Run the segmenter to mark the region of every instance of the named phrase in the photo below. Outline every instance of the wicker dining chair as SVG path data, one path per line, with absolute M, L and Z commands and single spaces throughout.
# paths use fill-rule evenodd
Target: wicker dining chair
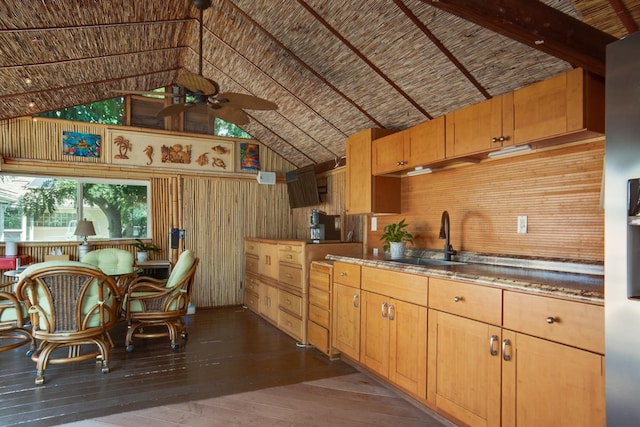
M 31 357 L 36 364 L 36 384 L 44 384 L 44 373 L 48 364 L 66 363 L 94 359 L 100 364 L 103 373 L 109 372 L 109 353 L 110 347 L 106 341 L 106 336 L 117 320 L 119 299 L 117 286 L 113 278 L 105 274 L 98 268 L 89 264 L 73 261 L 50 261 L 31 265 L 21 274 L 16 290 L 16 296 L 25 303 L 31 322 L 33 337 L 40 342 L 35 352 Z M 68 353 L 55 351 L 65 347 Z
M 25 322 L 29 319 L 25 307 L 21 304 L 13 293 L 7 292 L 0 292 L 0 352 L 14 349 L 31 342 L 30 349 L 26 352 L 30 356 L 35 350 L 35 341 L 29 329 L 25 328 Z
M 99 268 L 106 274 L 114 277 L 122 295 L 126 292 L 127 285 L 136 277 L 136 268 L 134 264 L 134 256 L 132 252 L 126 250 L 115 248 L 104 248 L 95 250 L 89 252 L 83 257 L 82 262 L 93 265 Z
M 125 301 L 125 313 L 128 324 L 128 328 L 125 345 L 128 352 L 134 352 L 133 337 L 150 338 L 169 336 L 172 350 L 176 350 L 180 347 L 177 340 L 179 336 L 186 340 L 188 334 L 183 318 L 187 313 L 196 269 L 199 262 L 191 250 L 185 250 L 180 256 L 167 279 L 156 279 L 151 277 L 141 276 L 137 278 L 129 285 Z M 158 327 L 164 329 L 158 332 Z

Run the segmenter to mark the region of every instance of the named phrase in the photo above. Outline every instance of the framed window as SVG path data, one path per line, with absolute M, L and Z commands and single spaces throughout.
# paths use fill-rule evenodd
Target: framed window
M 93 222 L 96 234 L 88 239 L 148 238 L 151 234 L 150 211 L 150 187 L 148 182 L 139 181 L 106 180 L 35 176 L 0 175 L 0 241 L 61 241 L 78 240 L 83 237 L 74 235 L 78 219 L 85 219 Z

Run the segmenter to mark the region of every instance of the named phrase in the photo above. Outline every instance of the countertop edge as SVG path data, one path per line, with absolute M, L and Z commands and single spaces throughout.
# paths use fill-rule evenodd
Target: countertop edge
M 377 259 L 358 258 L 334 255 L 329 254 L 325 259 L 360 265 L 407 273 L 442 278 L 442 279 L 461 280 L 487 286 L 497 287 L 507 290 L 520 291 L 558 298 L 584 302 L 600 305 L 604 305 L 604 294 L 598 290 L 578 289 L 529 281 L 516 280 L 487 275 L 483 276 L 474 275 L 425 266 L 403 264 Z

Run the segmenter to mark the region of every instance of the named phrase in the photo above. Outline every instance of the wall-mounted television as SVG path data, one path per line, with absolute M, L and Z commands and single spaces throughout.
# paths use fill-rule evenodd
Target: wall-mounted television
M 313 164 L 299 169 L 287 172 L 285 176 L 287 185 L 290 207 L 295 208 L 313 206 L 320 204 L 320 199 L 316 177 L 315 168 Z

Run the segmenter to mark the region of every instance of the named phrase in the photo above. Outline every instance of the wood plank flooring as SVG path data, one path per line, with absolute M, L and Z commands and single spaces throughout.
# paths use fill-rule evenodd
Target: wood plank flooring
M 23 354 L 26 347 L 0 354 L 0 426 L 50 426 L 68 423 L 72 426 L 214 426 L 218 425 L 311 426 L 360 426 L 376 424 L 407 426 L 448 426 L 452 425 L 426 410 L 415 406 L 372 377 L 339 360 L 332 361 L 313 348 L 298 348 L 292 339 L 253 313 L 240 307 L 200 310 L 188 317 L 189 337 L 187 344 L 176 352 L 171 351 L 167 339 L 136 341 L 136 351 L 128 354 L 124 349 L 125 324 L 120 324 L 112 333 L 116 345 L 111 354 L 111 373 L 103 374 L 94 362 L 48 366 L 45 376 L 44 386 L 34 386 L 35 364 Z

